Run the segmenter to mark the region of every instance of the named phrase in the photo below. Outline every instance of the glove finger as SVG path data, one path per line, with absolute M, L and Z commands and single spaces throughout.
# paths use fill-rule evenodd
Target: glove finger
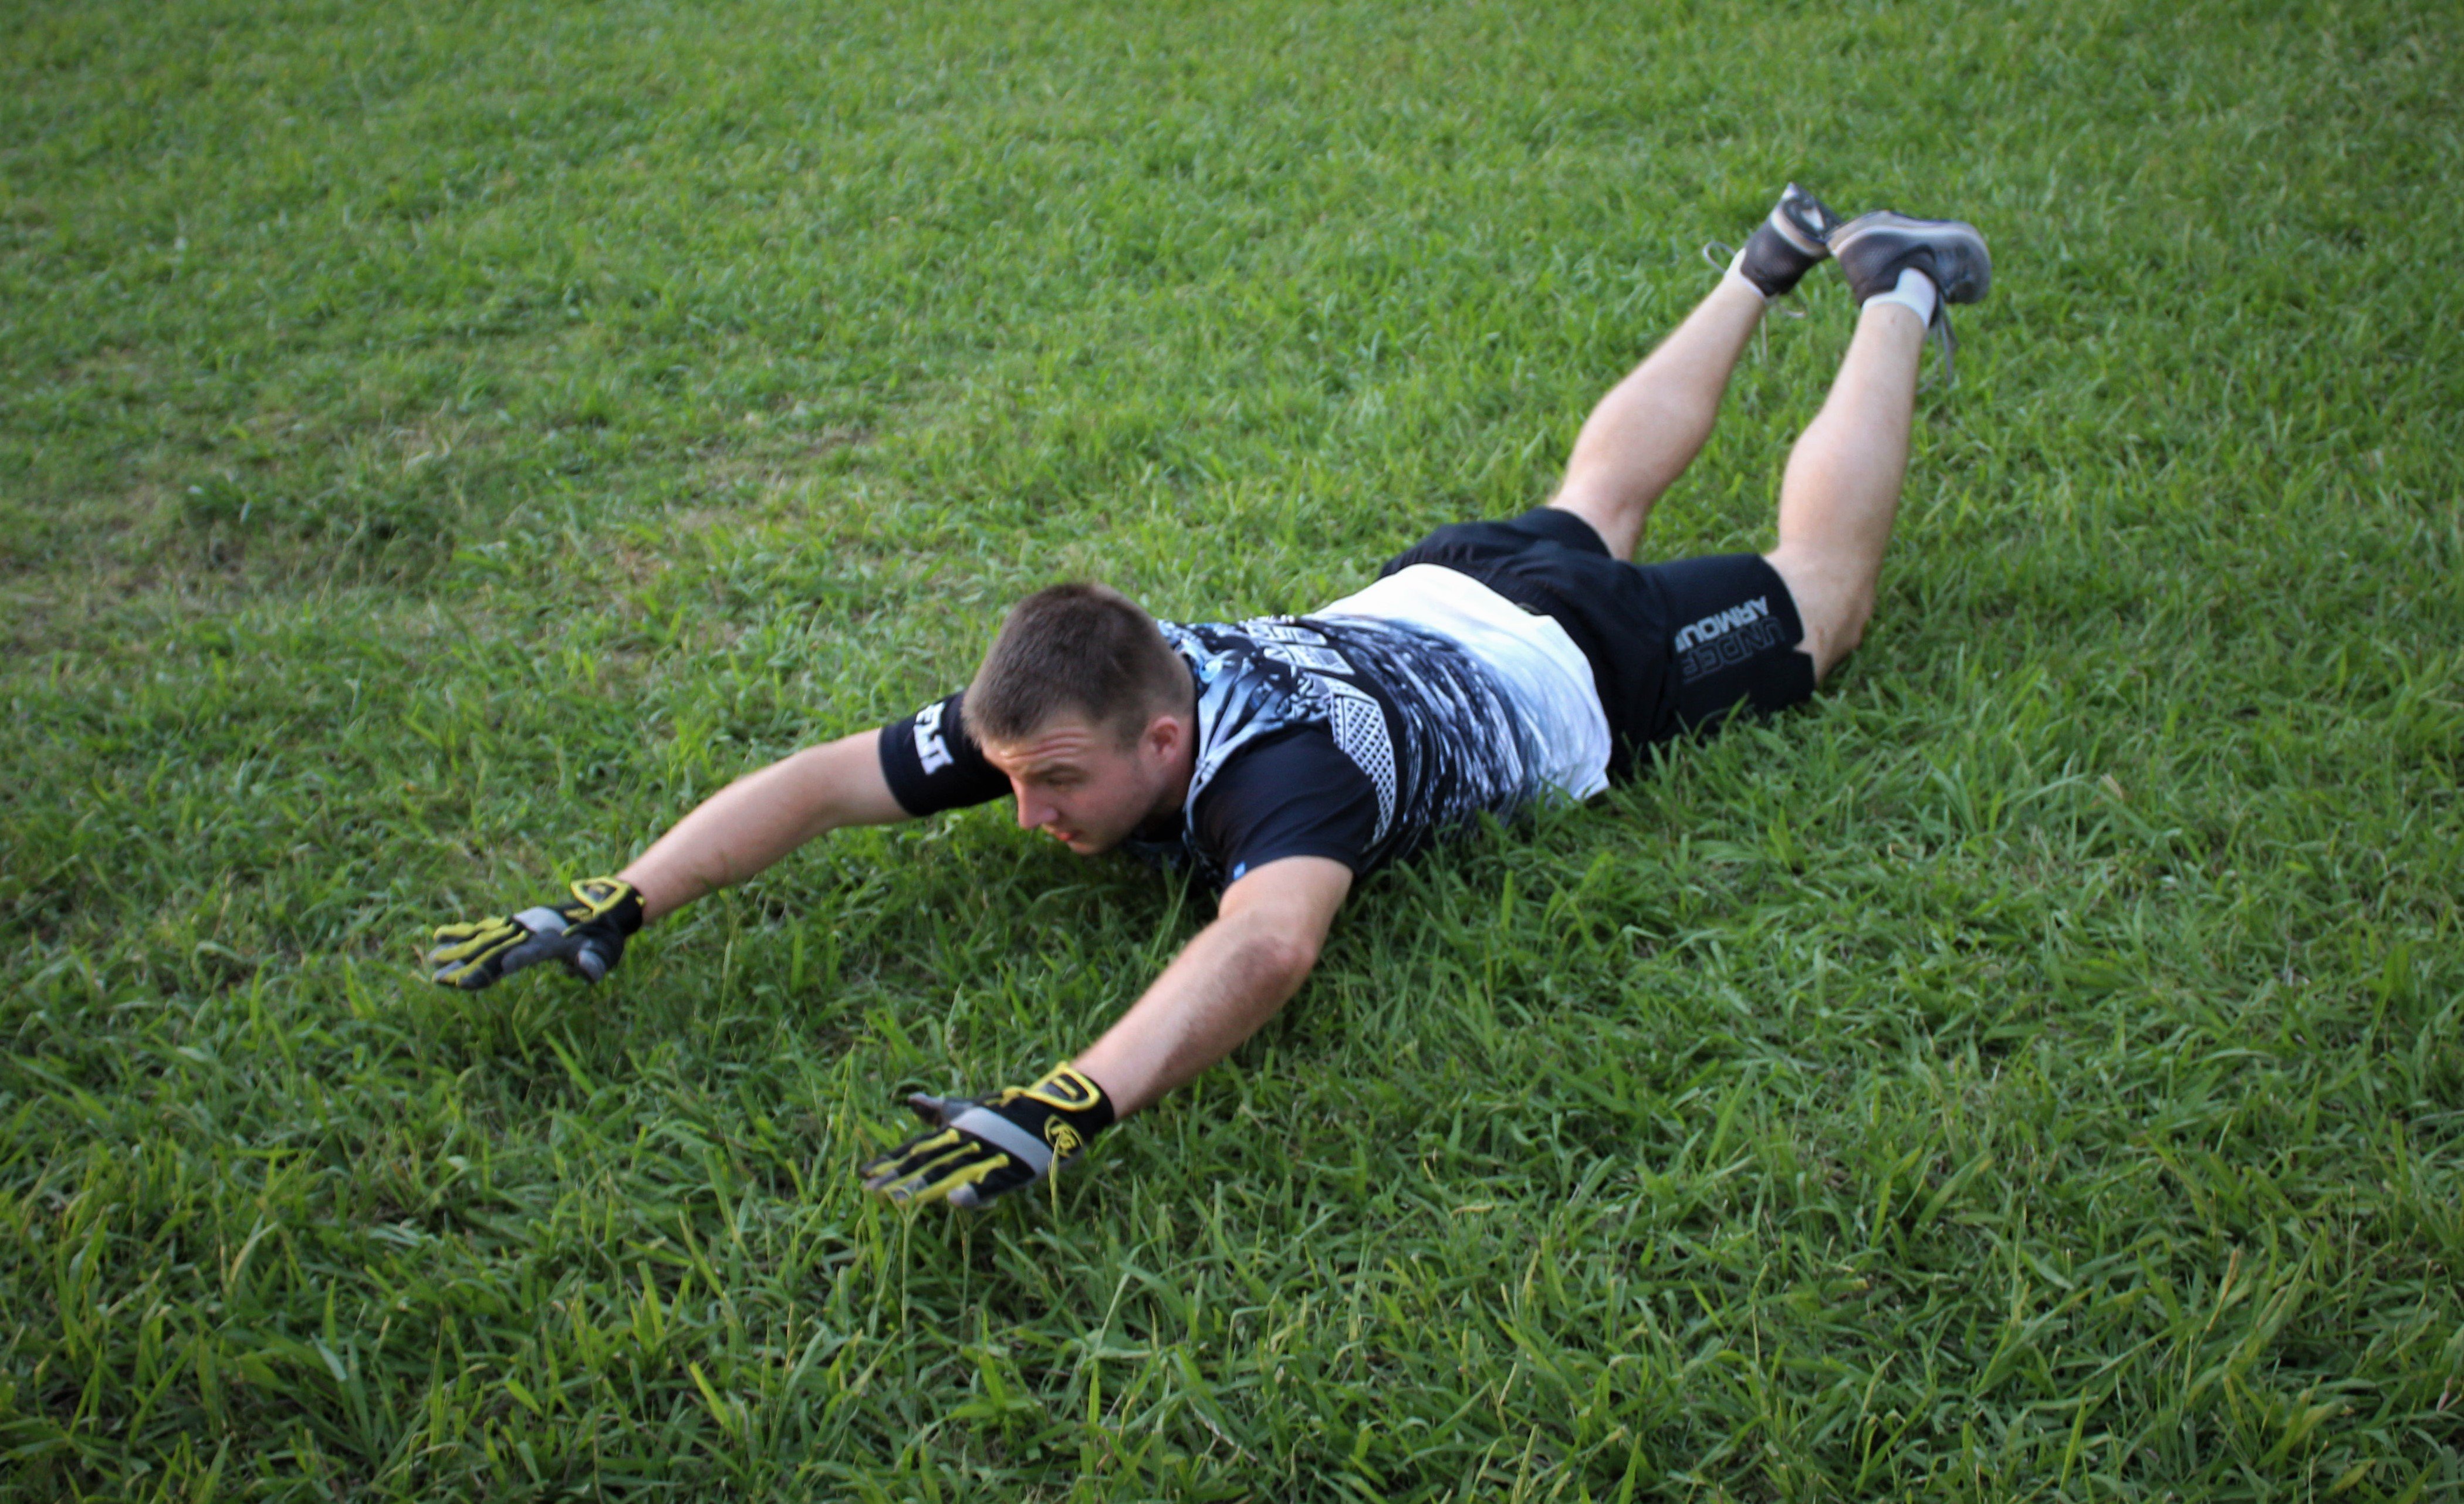
M 881 1189 L 892 1181 L 912 1173 L 918 1167 L 933 1159 L 972 1141 L 955 1132 L 946 1130 L 936 1134 L 917 1135 L 891 1150 L 876 1156 L 860 1166 L 858 1173 L 865 1177 L 867 1189 Z
M 865 1187 L 900 1203 L 930 1201 L 944 1193 L 972 1168 L 1000 1152 L 953 1131 L 945 1136 L 937 1136 L 896 1165 L 868 1181 Z
M 906 1200 L 918 1196 L 922 1190 L 981 1158 L 984 1151 L 979 1143 L 961 1139 L 954 1143 L 920 1153 L 900 1165 L 894 1173 L 880 1177 L 882 1183 L 875 1188 L 896 1200 Z
M 935 1127 L 946 1127 L 950 1120 L 971 1104 L 968 1099 L 937 1096 L 923 1092 L 908 1095 L 907 1105 L 917 1117 Z
M 476 991 L 493 984 L 502 973 L 502 957 L 528 933 L 509 924 L 501 930 L 459 944 L 437 947 L 422 959 L 431 969 L 431 982 L 462 990 Z
M 1035 1181 L 1039 1177 L 1024 1165 L 1006 1154 L 1001 1154 L 998 1162 L 948 1189 L 945 1197 L 953 1206 L 977 1208 Z
M 963 1191 L 970 1199 L 958 1205 L 974 1205 L 981 1204 L 976 1190 L 977 1185 L 1015 1162 L 1004 1153 L 987 1148 L 983 1157 L 970 1156 L 935 1167 L 936 1178 L 917 1178 L 924 1183 L 901 1195 L 893 1194 L 893 1199 L 912 1205 L 926 1205 L 937 1200 L 954 1199 Z
M 866 1189 L 894 1204 L 903 1205 L 930 1200 L 922 1189 L 935 1183 L 935 1173 L 917 1172 L 912 1174 L 882 1178 L 878 1183 L 868 1183 Z
M 507 948 L 496 961 L 496 975 L 502 977 L 550 960 L 569 960 L 585 941 L 562 934 L 536 934 Z
M 485 960 L 477 962 L 438 965 L 431 973 L 431 981 L 438 984 L 467 991 L 481 990 L 493 984 L 500 973 Z M 432 956 L 428 959 L 432 962 L 436 958 Z
M 569 967 L 586 983 L 595 984 L 603 980 L 615 963 L 616 956 L 601 941 L 594 938 L 582 941 L 565 960 Z
M 433 964 L 481 959 L 498 948 L 520 942 L 531 932 L 507 920 L 497 919 L 479 924 L 445 926 L 438 929 L 434 937 L 439 942 L 427 958 Z

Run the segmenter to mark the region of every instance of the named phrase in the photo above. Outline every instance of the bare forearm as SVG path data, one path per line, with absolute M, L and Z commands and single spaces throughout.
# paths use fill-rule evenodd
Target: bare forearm
M 1313 963 L 1314 954 L 1273 933 L 1263 917 L 1242 920 L 1219 919 L 1191 941 L 1133 1006 L 1098 1042 L 1077 1057 L 1075 1065 L 1101 1085 L 1121 1117 L 1137 1112 L 1225 1057 L 1273 1016 L 1296 991 Z
M 646 919 L 653 919 L 768 868 L 805 842 L 845 825 L 885 823 L 905 817 L 881 780 L 872 732 L 804 750 L 738 779 L 693 809 L 620 874 L 643 894 Z

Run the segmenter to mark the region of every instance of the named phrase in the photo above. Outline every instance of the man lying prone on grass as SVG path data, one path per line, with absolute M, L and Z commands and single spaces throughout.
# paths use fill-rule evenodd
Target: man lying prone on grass
M 551 958 L 594 982 L 615 964 L 633 931 L 840 827 L 897 822 L 1012 795 L 1021 828 L 1041 829 L 1084 856 L 1117 849 L 1192 864 L 1221 891 L 1219 913 L 1097 1042 L 1035 1083 L 976 1098 L 911 1097 L 929 1130 L 862 1167 L 868 1187 L 896 1201 L 977 1205 L 1048 1174 L 1097 1135 L 1223 1058 L 1283 1006 L 1311 970 L 1334 914 L 1361 873 L 1406 856 L 1484 810 L 1504 815 L 1543 797 L 1586 798 L 1635 770 L 1644 748 L 1741 711 L 1765 714 L 1799 700 L 1857 645 L 1869 614 L 1904 471 L 1919 360 L 1928 331 L 1948 343 L 1943 304 L 1981 299 L 1990 280 L 1986 245 L 1969 225 L 1877 212 L 1844 223 L 1793 184 L 1700 306 L 1592 411 L 1552 499 L 1514 520 L 1451 524 L 1389 562 L 1370 587 L 1305 615 L 1199 624 L 1158 622 L 1112 589 L 1077 583 L 1038 591 L 1011 610 L 970 686 L 890 726 L 810 748 L 737 781 L 695 809 L 617 875 L 574 884 L 570 900 L 436 931 L 433 980 L 469 989 Z M 1788 457 L 1772 552 L 1629 564 L 1653 504 L 1705 444 L 1731 370 L 1771 299 L 1836 254 L 1860 306 L 1855 335 L 1824 406 Z

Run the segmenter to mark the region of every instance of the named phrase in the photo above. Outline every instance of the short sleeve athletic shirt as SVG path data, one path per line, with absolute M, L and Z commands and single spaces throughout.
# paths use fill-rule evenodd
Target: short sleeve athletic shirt
M 1503 817 L 1551 791 L 1579 799 L 1603 786 L 1608 733 L 1587 666 L 1552 621 L 1529 615 L 1463 575 L 1423 565 L 1308 616 L 1256 618 L 1236 623 L 1157 624 L 1191 670 L 1198 689 L 1195 768 L 1177 829 L 1123 848 L 1155 863 L 1193 865 L 1202 879 L 1220 887 L 1268 862 L 1296 854 L 1328 857 L 1362 874 L 1418 852 L 1436 834 L 1485 811 Z M 984 760 L 963 723 L 963 695 L 954 695 L 883 729 L 881 763 L 893 796 L 913 815 L 992 801 L 1010 792 L 1005 777 Z

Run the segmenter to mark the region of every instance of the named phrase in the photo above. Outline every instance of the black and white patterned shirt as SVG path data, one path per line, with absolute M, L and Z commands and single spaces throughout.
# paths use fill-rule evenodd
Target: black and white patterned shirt
M 1529 717 L 1498 674 L 1452 637 L 1395 621 L 1330 614 L 1258 618 L 1236 623 L 1159 624 L 1168 642 L 1190 667 L 1198 689 L 1195 767 L 1178 826 L 1161 838 L 1132 840 L 1123 848 L 1155 862 L 1193 864 L 1204 879 L 1220 887 L 1272 860 L 1308 854 L 1341 861 L 1358 874 L 1412 854 L 1441 831 L 1485 811 L 1505 817 L 1543 794 L 1548 762 Z M 990 801 L 1010 793 L 1006 778 L 985 762 L 964 726 L 963 695 L 954 695 L 883 730 L 881 763 L 899 805 L 914 815 Z

